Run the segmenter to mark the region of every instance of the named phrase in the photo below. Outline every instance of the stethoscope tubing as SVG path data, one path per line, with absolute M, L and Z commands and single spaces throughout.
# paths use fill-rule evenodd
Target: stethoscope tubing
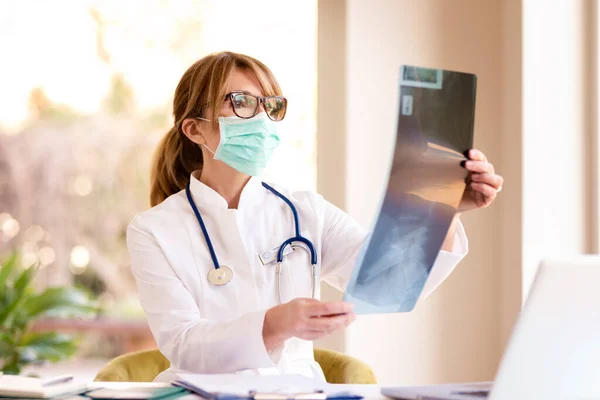
M 282 274 L 281 265 L 283 261 L 283 255 L 286 248 L 291 245 L 293 249 L 300 247 L 309 252 L 312 269 L 312 298 L 315 298 L 316 284 L 316 274 L 317 256 L 316 251 L 312 242 L 300 234 L 300 224 L 297 209 L 289 199 L 274 188 L 266 183 L 262 182 L 263 187 L 278 197 L 288 205 L 293 215 L 295 232 L 295 236 L 285 240 L 279 248 L 277 255 L 277 267 L 276 271 L 277 277 L 277 288 L 278 300 L 281 305 L 281 275 Z M 186 196 L 198 221 L 206 243 L 210 253 L 214 268 L 217 271 L 220 267 L 219 262 L 202 217 L 191 194 L 190 186 L 191 180 L 186 187 Z M 303 243 L 306 247 L 300 246 L 294 246 L 295 242 Z

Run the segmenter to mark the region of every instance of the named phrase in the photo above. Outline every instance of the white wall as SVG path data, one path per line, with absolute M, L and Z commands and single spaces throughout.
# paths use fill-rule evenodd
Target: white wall
M 317 57 L 317 73 L 318 77 L 317 98 L 317 189 L 327 200 L 342 209 L 346 209 L 346 176 L 347 155 L 345 150 L 347 139 L 346 135 L 347 109 L 344 102 L 347 97 L 346 59 L 346 6 L 345 1 L 336 0 L 332 1 L 320 1 L 318 7 L 317 24 L 318 34 Z M 338 351 L 345 351 L 346 336 L 344 331 L 333 334 L 316 342 L 314 346 L 328 348 Z M 341 293 L 323 282 L 321 290 L 321 299 L 330 301 L 341 300 Z
M 529 289 L 539 261 L 543 257 L 584 253 L 596 250 L 594 235 L 596 222 L 594 202 L 596 170 L 592 145 L 595 134 L 590 128 L 587 112 L 588 94 L 595 92 L 590 84 L 591 74 L 586 73 L 587 54 L 586 27 L 589 2 L 582 0 L 545 2 L 525 0 L 523 10 L 524 23 L 523 40 L 523 119 L 524 125 L 523 148 L 523 292 Z
M 502 0 L 502 72 L 500 90 L 502 105 L 500 110 L 501 122 L 500 154 L 496 168 L 506 180 L 500 196 L 500 242 L 492 244 L 499 249 L 498 310 L 500 349 L 504 348 L 509 338 L 515 321 L 521 308 L 522 296 L 522 184 L 523 145 L 522 114 L 522 27 L 523 23 L 522 12 L 522 0 Z

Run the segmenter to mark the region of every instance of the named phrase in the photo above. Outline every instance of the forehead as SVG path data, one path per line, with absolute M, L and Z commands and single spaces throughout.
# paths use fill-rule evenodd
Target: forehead
M 248 92 L 252 94 L 257 95 L 264 96 L 262 89 L 258 80 L 254 73 L 248 69 L 244 69 L 236 68 L 232 73 L 229 80 L 227 89 L 227 93 L 234 91 L 239 91 Z

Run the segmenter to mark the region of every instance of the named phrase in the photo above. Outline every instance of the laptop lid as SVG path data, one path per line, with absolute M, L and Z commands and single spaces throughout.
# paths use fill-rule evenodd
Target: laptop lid
M 600 256 L 579 256 L 573 258 L 549 260 L 541 262 L 534 282 L 501 362 L 490 398 L 494 400 L 515 399 L 585 399 L 600 398 Z

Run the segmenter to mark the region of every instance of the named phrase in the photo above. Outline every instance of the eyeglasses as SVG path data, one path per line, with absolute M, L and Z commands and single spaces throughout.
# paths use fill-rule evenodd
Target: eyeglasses
M 235 115 L 241 118 L 248 119 L 254 117 L 259 111 L 260 106 L 262 103 L 267 116 L 274 121 L 280 121 L 284 119 L 287 108 L 287 99 L 282 96 L 266 96 L 268 97 L 257 96 L 242 92 L 231 92 L 226 95 L 226 99 L 231 102 Z

